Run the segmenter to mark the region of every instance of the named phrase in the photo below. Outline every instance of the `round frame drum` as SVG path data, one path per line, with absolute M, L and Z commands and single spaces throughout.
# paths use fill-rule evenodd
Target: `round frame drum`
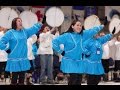
M 58 27 L 63 23 L 64 19 L 64 15 L 61 9 L 56 7 L 53 7 L 49 8 L 46 12 L 46 20 L 47 24 L 51 26 L 52 27 Z
M 30 11 L 23 11 L 20 15 L 19 17 L 22 19 L 22 24 L 24 28 L 29 28 L 33 26 L 34 24 L 38 22 L 37 15 Z
M 88 16 L 85 20 L 84 23 L 84 27 L 85 29 L 89 29 L 95 26 L 101 25 L 101 23 L 98 17 L 99 16 L 94 15 L 90 15 L 92 16 Z
M 2 27 L 10 29 L 11 28 L 12 20 L 17 17 L 18 17 L 18 15 L 16 11 L 15 10 L 8 7 L 4 8 L 3 7 L 0 11 L 0 26 L 2 26 Z

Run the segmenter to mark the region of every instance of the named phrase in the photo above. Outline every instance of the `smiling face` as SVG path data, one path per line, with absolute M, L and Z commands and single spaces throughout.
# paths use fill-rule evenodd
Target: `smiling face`
M 78 20 L 76 23 L 72 25 L 72 27 L 74 31 L 75 32 L 80 33 L 82 29 L 82 25 Z
M 23 28 L 22 25 L 22 20 L 20 18 L 16 20 L 16 24 L 17 28 L 15 29 L 19 30 Z

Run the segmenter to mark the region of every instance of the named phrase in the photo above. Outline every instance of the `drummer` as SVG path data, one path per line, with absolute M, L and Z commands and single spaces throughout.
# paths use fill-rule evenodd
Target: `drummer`
M 61 53 L 64 51 L 65 51 L 65 53 L 63 57 L 62 57 L 60 69 L 61 69 L 63 73 L 66 73 L 70 75 L 69 79 L 68 80 L 68 85 L 81 85 L 82 75 L 84 72 L 83 61 L 82 54 L 84 50 L 83 49 L 83 42 L 87 40 L 92 37 L 92 36 L 96 34 L 101 30 L 103 29 L 104 25 L 94 26 L 96 27 L 91 28 L 88 30 L 82 30 L 82 25 L 80 21 L 78 20 L 74 20 L 71 24 L 68 30 L 69 31 L 67 31 L 63 34 L 59 36 L 52 41 L 53 48 L 56 52 Z M 60 47 L 62 43 L 63 47 L 64 45 L 64 48 Z

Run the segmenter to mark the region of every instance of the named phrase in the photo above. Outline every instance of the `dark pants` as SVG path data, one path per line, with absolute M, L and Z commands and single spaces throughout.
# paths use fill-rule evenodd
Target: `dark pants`
M 11 85 L 17 85 L 17 79 L 18 81 L 19 86 L 20 85 L 24 85 L 25 73 L 26 72 L 23 71 L 19 72 L 12 72 L 12 74 Z
M 87 85 L 98 85 L 98 84 L 101 80 L 101 76 L 103 75 L 93 75 L 87 74 Z
M 102 63 L 105 73 L 108 73 L 109 71 L 109 59 L 102 59 Z
M 82 78 L 82 74 L 71 73 L 69 74 L 70 76 L 68 80 L 68 85 L 81 85 Z

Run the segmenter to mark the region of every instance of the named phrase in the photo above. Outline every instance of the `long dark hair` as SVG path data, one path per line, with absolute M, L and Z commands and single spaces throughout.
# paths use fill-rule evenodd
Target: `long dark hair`
M 69 33 L 75 32 L 74 31 L 72 27 L 73 24 L 73 27 L 76 23 L 77 22 L 81 22 L 78 20 L 73 20 L 73 21 L 70 26 L 68 30 L 65 32 L 64 33 L 70 32 Z M 82 34 L 83 30 L 83 26 L 82 29 L 80 33 L 78 34 Z
M 22 19 L 18 17 L 16 19 L 15 17 L 12 21 L 12 29 L 17 29 L 17 22 L 16 24 L 17 19 Z

